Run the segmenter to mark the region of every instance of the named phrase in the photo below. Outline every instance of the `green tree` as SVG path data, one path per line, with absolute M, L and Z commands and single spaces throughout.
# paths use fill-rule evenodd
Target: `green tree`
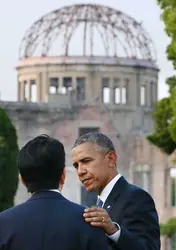
M 14 196 L 15 196 L 18 184 L 18 175 L 17 160 L 16 162 L 18 152 L 17 137 L 15 128 L 12 123 L 7 114 L 4 110 L 0 108 L 0 211 L 2 211 L 11 207 L 14 205 Z
M 160 224 L 160 227 L 161 235 L 166 236 L 169 238 L 171 238 L 175 236 L 176 234 L 176 219 L 175 217 L 170 219 L 169 219 L 167 223 L 165 224 Z
M 171 121 L 173 117 L 173 111 L 171 107 L 170 98 L 171 97 L 169 97 L 161 100 L 156 103 L 155 111 L 153 115 L 153 117 L 155 121 L 155 132 L 150 136 L 148 136 L 149 141 L 156 145 L 160 148 L 165 152 L 169 154 L 176 148 L 176 144 L 172 138 L 171 135 L 170 131 L 170 127 Z
M 148 137 L 151 142 L 161 148 L 165 152 L 169 154 L 176 148 L 176 76 L 171 76 L 173 77 L 168 78 L 166 82 L 169 88 L 169 92 L 170 96 L 161 100 L 157 102 L 155 106 L 155 110 L 153 116 L 155 123 L 155 130 L 153 134 Z M 174 69 L 176 69 L 176 0 L 157 0 L 158 3 L 162 10 L 162 19 L 165 25 L 165 30 L 170 39 L 170 43 L 168 46 L 166 51 L 168 59 L 172 62 Z

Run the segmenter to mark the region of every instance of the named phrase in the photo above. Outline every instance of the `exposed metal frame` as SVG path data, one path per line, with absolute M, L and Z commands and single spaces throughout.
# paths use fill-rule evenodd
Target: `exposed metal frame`
M 95 55 L 94 46 L 94 33 L 98 32 L 102 40 L 105 52 L 104 56 L 110 56 L 109 49 L 113 50 L 113 56 L 121 56 L 119 52 L 119 46 L 123 50 L 127 58 L 137 58 L 147 60 L 156 61 L 156 52 L 152 40 L 149 35 L 144 29 L 142 25 L 127 15 L 117 10 L 105 6 L 94 4 L 76 4 L 71 6 L 67 6 L 54 11 L 47 14 L 34 23 L 27 31 L 23 39 L 20 47 L 19 56 L 20 59 L 33 56 L 37 47 L 41 45 L 41 54 L 38 56 L 47 56 L 54 41 L 62 34 L 63 34 L 64 41 L 62 55 L 68 56 L 68 50 L 70 41 L 75 31 L 80 24 L 84 24 L 83 41 L 83 47 L 82 56 L 88 56 L 86 49 L 88 45 L 90 49 L 89 57 Z

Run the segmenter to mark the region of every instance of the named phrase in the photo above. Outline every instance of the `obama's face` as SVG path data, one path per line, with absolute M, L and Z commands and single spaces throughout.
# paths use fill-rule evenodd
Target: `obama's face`
M 72 157 L 73 165 L 75 168 L 77 172 L 79 178 L 83 185 L 85 186 L 86 190 L 90 192 L 93 191 L 100 193 L 109 182 L 112 178 L 112 176 L 114 173 L 114 168 L 116 161 L 116 157 L 117 157 L 115 152 L 111 152 L 105 153 L 95 144 L 93 143 L 87 142 L 79 145 L 73 148 L 72 153 Z

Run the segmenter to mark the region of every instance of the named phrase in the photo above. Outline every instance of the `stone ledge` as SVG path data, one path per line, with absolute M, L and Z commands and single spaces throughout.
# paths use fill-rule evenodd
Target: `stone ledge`
M 157 70 L 159 70 L 157 65 L 155 61 L 139 59 L 135 58 L 128 58 L 116 57 L 96 56 L 70 56 L 66 57 L 62 56 L 48 56 L 44 57 L 33 57 L 27 58 L 20 60 L 16 68 L 17 69 L 29 66 L 40 65 L 54 65 L 58 64 L 65 65 L 63 64 L 70 65 L 89 65 L 110 65 L 123 66 L 142 67 L 151 68 Z
M 129 111 L 133 112 L 136 111 L 136 107 L 137 108 L 141 109 L 141 107 L 132 106 L 124 104 L 125 105 L 121 104 L 120 105 L 116 104 L 105 104 L 97 102 L 93 102 L 89 103 L 88 102 L 76 103 L 70 106 L 63 108 L 65 107 L 58 107 L 57 105 L 53 105 L 48 103 L 38 103 L 26 102 L 22 102 L 16 101 L 18 102 L 6 101 L 0 101 L 0 107 L 1 107 L 9 111 L 15 111 L 19 112 L 24 111 L 36 112 L 47 113 L 51 113 L 64 114 L 62 113 L 68 114 L 72 114 L 77 111 L 81 108 L 86 108 L 92 106 L 92 108 L 98 106 L 103 109 L 106 113 L 107 110 L 109 113 L 109 109 L 115 111 L 113 112 L 124 111 Z M 145 106 L 147 107 L 142 107 L 143 111 L 147 113 L 149 112 L 149 113 L 153 111 L 152 107 Z

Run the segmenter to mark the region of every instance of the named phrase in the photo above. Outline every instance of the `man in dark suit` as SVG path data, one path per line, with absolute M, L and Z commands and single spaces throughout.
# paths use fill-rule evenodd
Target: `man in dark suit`
M 95 191 L 98 193 L 98 208 L 86 208 L 84 214 L 85 221 L 96 227 L 103 227 L 107 236 L 110 249 L 119 250 L 160 250 L 160 233 L 158 217 L 154 202 L 150 195 L 140 188 L 130 184 L 126 181 L 124 177 L 119 174 L 116 165 L 117 156 L 112 141 L 104 135 L 99 133 L 90 133 L 82 136 L 75 141 L 72 150 L 72 155 L 73 165 L 76 170 L 80 180 L 88 192 Z
M 83 217 L 84 207 L 73 203 L 64 198 L 60 193 L 65 179 L 65 155 L 64 148 L 61 142 L 44 135 L 45 136 L 40 136 L 28 142 L 20 151 L 18 159 L 18 165 L 22 181 L 32 195 L 31 198 L 22 204 L 0 213 L 0 250 L 85 250 L 95 250 L 99 249 L 104 250 L 108 249 L 107 239 L 106 239 L 103 228 L 95 228 L 85 222 Z

